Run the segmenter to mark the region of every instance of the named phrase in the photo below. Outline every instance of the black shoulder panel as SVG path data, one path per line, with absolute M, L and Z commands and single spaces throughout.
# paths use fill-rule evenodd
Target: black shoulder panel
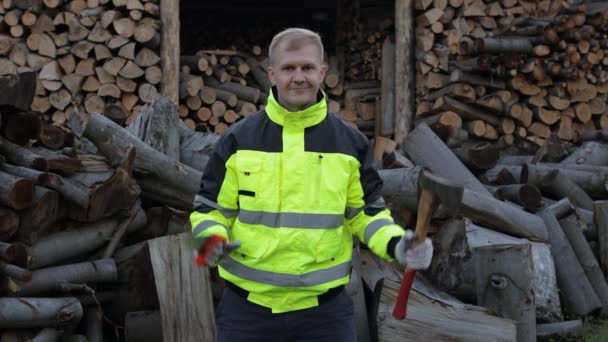
M 360 160 L 367 147 L 368 143 L 367 138 L 358 131 L 346 124 L 340 117 L 333 113 L 328 113 L 325 119 L 320 123 L 314 126 L 306 128 L 305 133 L 305 150 L 311 152 L 340 153 L 352 156 Z
M 282 152 L 283 148 L 282 143 L 282 127 L 273 122 L 263 110 L 252 115 L 232 126 L 225 134 L 232 135 L 236 142 L 236 150 L 251 150 L 267 152 Z

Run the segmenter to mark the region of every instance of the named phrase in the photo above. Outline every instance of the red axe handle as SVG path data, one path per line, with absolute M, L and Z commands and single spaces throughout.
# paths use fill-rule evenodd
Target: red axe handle
M 426 238 L 426 233 L 431 219 L 433 203 L 433 194 L 427 190 L 423 190 L 420 197 L 419 201 L 417 217 L 417 222 L 415 230 L 415 235 L 413 241 L 412 246 L 423 242 Z M 417 271 L 407 268 L 403 278 L 393 312 L 394 318 L 401 320 L 405 318 L 407 314 L 407 304 L 411 288 Z

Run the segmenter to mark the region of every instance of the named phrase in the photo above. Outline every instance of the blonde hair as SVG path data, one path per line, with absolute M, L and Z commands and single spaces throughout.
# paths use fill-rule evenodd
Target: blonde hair
M 288 51 L 296 50 L 307 44 L 312 43 L 318 47 L 320 55 L 320 60 L 323 61 L 324 49 L 320 36 L 316 33 L 307 29 L 301 28 L 288 28 L 275 35 L 272 40 L 269 47 L 269 61 L 271 65 L 273 62 L 273 56 L 276 49 L 283 43 L 288 44 L 284 47 Z

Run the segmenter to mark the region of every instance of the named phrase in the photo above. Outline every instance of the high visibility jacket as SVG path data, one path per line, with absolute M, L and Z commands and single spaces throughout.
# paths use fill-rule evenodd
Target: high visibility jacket
M 274 87 L 265 110 L 254 114 L 232 126 L 217 143 L 205 169 L 200 188 L 194 202 L 195 211 L 190 215 L 193 238 L 199 241 L 214 233 L 242 243 L 241 247 L 222 260 L 219 266 L 219 275 L 249 292 L 247 300 L 272 309 L 273 314 L 318 306 L 317 296 L 349 281 L 354 234 L 375 253 L 386 260 L 393 260 L 386 250 L 389 240 L 404 235 L 404 230 L 395 224 L 380 195 L 382 181 L 372 166 L 373 154 L 366 137 L 332 113 L 328 113 L 324 94 L 319 91 L 316 104 L 302 111 L 290 112 L 278 104 Z

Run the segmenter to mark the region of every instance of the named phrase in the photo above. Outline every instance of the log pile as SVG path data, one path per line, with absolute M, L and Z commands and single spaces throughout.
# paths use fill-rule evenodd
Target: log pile
M 158 176 L 173 180 L 169 163 L 175 165 L 180 157 L 179 134 L 176 148 L 170 137 L 157 134 L 161 116 L 167 116 L 167 106 L 172 105 L 167 98 L 153 99 L 152 104 L 143 107 L 140 118 L 151 116 L 154 120 L 131 130 L 141 134 L 140 145 L 128 141 L 124 146 L 110 129 L 100 139 L 120 147 L 119 153 L 103 155 L 107 150 L 102 143 L 85 138 L 86 128 L 78 131 L 47 122 L 41 114 L 28 111 L 29 104 L 22 106 L 22 98 L 33 99 L 37 82 L 25 73 L 0 77 L 0 87 L 10 84 L 23 91 L 20 97 L 11 98 L 10 92 L 1 94 L 0 127 L 0 339 L 13 341 L 48 340 L 53 339 L 102 341 L 104 334 L 111 340 L 120 340 L 126 331 L 133 340 L 155 341 L 147 337 L 150 331 L 156 331 L 156 341 L 162 341 L 158 321 L 159 303 L 153 270 L 152 248 L 148 241 L 157 237 L 189 231 L 187 212 L 169 208 L 164 202 L 150 199 L 143 177 L 159 186 Z M 184 160 L 203 163 L 200 147 L 216 140 L 192 137 L 193 131 L 182 127 L 183 142 L 193 141 L 183 148 Z M 128 137 L 133 135 L 100 113 L 96 117 Z M 143 170 L 150 165 L 141 164 L 144 157 L 163 167 L 165 171 Z M 73 114 L 72 123 L 77 128 L 78 118 L 86 118 L 86 112 Z M 166 155 L 153 149 L 152 145 L 172 155 L 173 159 L 157 159 Z M 177 108 L 173 105 L 173 124 L 177 124 Z M 179 164 L 183 173 L 191 170 L 188 166 Z M 197 170 L 194 175 L 198 180 L 201 174 Z M 187 149 L 191 145 L 196 145 L 197 149 Z
M 516 140 L 528 140 L 540 146 L 553 133 L 566 142 L 577 139 L 577 132 L 587 132 L 605 128 L 608 124 L 607 100 L 608 64 L 606 38 L 608 6 L 603 2 L 548 0 L 539 1 L 505 0 L 491 2 L 478 0 L 440 1 L 420 0 L 416 3 L 416 49 L 417 119 L 426 123 L 466 129 L 473 136 L 492 141 L 500 140 L 509 145 Z
M 53 1 L 42 0 L 38 1 L 3 1 L 0 7 L 0 15 L 3 19 L 0 32 L 0 74 L 11 75 L 27 71 L 35 71 L 38 76 L 36 92 L 30 109 L 44 114 L 58 124 L 64 123 L 72 112 L 106 112 L 116 120 L 125 121 L 130 113 L 138 113 L 143 104 L 150 102 L 156 93 L 161 77 L 160 59 L 159 0 L 145 0 Z
M 199 132 L 210 132 L 221 134 L 232 124 L 249 115 L 264 108 L 271 84 L 267 74 L 268 60 L 266 55 L 262 56 L 260 46 L 255 46 L 250 53 L 241 52 L 236 50 L 199 50 L 193 55 L 181 55 L 180 60 L 181 69 L 180 76 L 180 98 L 179 115 L 187 126 Z M 329 97 L 328 106 L 330 111 L 337 113 L 342 112 L 343 116 L 351 121 L 355 121 L 356 115 L 353 99 L 351 104 L 346 105 L 345 111 L 341 111 L 344 92 L 343 81 L 336 56 L 330 56 L 326 58 L 328 70 L 323 86 Z
M 532 340 L 537 336 L 564 336 L 570 334 L 581 335 L 580 321 L 563 321 L 594 315 L 605 315 L 608 308 L 608 249 L 606 211 L 608 149 L 604 130 L 582 133 L 577 144 L 561 140 L 554 132 L 540 147 L 533 143 L 508 145 L 472 137 L 463 128 L 431 129 L 425 122 L 420 122 L 408 135 L 403 150 L 394 151 L 395 144 L 377 143 L 376 146 L 391 146 L 390 150 L 378 149 L 376 157 L 385 186 L 382 190 L 398 221 L 405 225 L 414 226 L 412 218 L 416 211 L 416 179 L 421 167 L 465 186 L 460 218 L 446 218 L 439 208 L 433 223 L 435 253 L 431 268 L 424 274 L 433 284 L 463 301 L 494 309 L 500 316 L 514 319 L 518 327 L 518 340 Z M 407 332 L 408 325 L 390 324 L 389 331 Z M 514 260 L 508 264 L 492 265 L 494 260 Z M 409 165 L 418 167 L 390 169 Z

